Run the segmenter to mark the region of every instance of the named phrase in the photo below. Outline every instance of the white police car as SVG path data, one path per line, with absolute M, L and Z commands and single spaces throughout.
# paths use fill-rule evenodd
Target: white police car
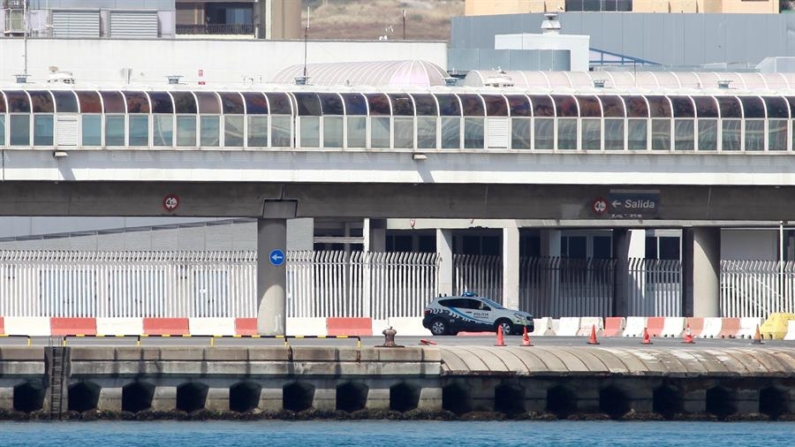
M 442 296 L 436 297 L 426 306 L 424 311 L 423 326 L 431 331 L 432 335 L 454 335 L 461 331 L 474 332 L 496 331 L 501 325 L 504 335 L 514 335 L 523 333 L 523 327 L 527 327 L 527 332 L 532 332 L 534 328 L 533 316 L 529 313 L 505 308 L 496 302 L 485 297 L 479 297 L 468 291 L 461 296 Z

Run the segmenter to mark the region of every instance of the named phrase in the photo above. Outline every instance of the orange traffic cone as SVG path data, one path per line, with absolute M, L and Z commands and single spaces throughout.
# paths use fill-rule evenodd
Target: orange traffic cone
M 694 340 L 692 336 L 691 328 L 689 322 L 686 327 L 684 338 L 682 342 L 683 343 L 690 344 L 694 344 Z
M 651 345 L 652 344 L 647 328 L 644 328 L 643 339 L 641 344 L 647 345 Z
M 502 326 L 500 325 L 497 330 L 497 338 L 495 346 L 506 346 L 504 340 Z
M 597 341 L 595 325 L 592 325 L 592 329 L 588 342 L 589 345 L 599 345 L 599 342 Z
M 763 344 L 759 326 L 760 325 L 756 325 L 756 329 L 754 337 L 751 343 L 754 344 Z
M 522 346 L 532 346 L 531 341 L 529 335 L 527 331 L 527 327 L 525 325 L 524 327 L 522 343 Z

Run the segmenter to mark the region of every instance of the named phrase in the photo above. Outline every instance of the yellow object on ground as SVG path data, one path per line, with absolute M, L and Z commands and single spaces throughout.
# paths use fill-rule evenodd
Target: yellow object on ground
M 791 320 L 795 320 L 795 314 L 791 313 L 772 313 L 767 319 L 760 328 L 761 335 L 763 339 L 774 339 L 779 340 L 783 339 L 787 332 L 788 328 L 788 322 Z

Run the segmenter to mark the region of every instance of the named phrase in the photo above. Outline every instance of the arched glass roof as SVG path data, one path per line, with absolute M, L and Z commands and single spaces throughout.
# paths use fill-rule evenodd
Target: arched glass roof
M 730 89 L 750 92 L 795 90 L 795 73 L 742 73 L 720 72 L 658 72 L 654 71 L 626 72 L 599 71 L 593 72 L 560 72 L 514 71 L 473 70 L 469 72 L 463 84 L 470 87 L 482 87 L 490 84 L 496 80 L 520 89 L 571 89 L 579 91 L 594 89 L 594 81 L 604 81 L 604 89 L 651 91 L 668 92 L 672 90 L 717 90 L 721 81 L 729 81 Z
M 310 85 L 338 86 L 409 87 L 420 87 L 443 86 L 448 75 L 444 69 L 430 62 L 417 60 L 398 61 L 360 62 L 308 64 L 307 69 Z M 303 75 L 304 65 L 293 65 L 282 70 L 271 79 L 271 83 L 282 84 L 294 84 L 296 77 Z

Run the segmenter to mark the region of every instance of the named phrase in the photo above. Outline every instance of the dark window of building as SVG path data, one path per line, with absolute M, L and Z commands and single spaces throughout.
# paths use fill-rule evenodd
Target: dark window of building
M 541 251 L 540 236 L 536 235 L 521 235 L 520 240 L 520 257 L 541 257 Z
M 214 24 L 219 25 L 249 25 L 253 24 L 253 3 L 225 3 L 207 3 L 205 12 L 207 24 L 210 25 Z
M 49 92 L 45 92 L 29 91 L 28 93 L 30 94 L 33 113 L 54 113 L 54 102 L 52 97 Z
M 418 242 L 418 251 L 422 253 L 436 253 L 436 237 L 433 235 L 420 235 Z
M 462 254 L 469 255 L 480 255 L 480 236 L 463 236 L 462 243 Z
M 386 248 L 388 252 L 412 252 L 412 235 L 394 235 L 387 238 L 387 246 Z
M 645 259 L 658 259 L 658 254 L 657 237 L 649 236 L 645 238 Z
M 484 236 L 482 239 L 482 243 L 481 254 L 491 256 L 497 256 L 501 254 L 501 250 L 502 240 L 501 236 Z
M 680 237 L 660 237 L 659 246 L 659 259 L 664 260 L 680 260 Z
M 610 259 L 612 252 L 612 238 L 608 236 L 594 236 L 593 241 L 593 259 Z
M 564 257 L 575 259 L 585 259 L 587 256 L 587 238 L 584 236 L 571 236 L 569 237 L 563 237 L 561 251 Z
M 570 12 L 575 11 L 617 12 L 631 12 L 633 0 L 566 0 L 565 7 L 566 11 Z

